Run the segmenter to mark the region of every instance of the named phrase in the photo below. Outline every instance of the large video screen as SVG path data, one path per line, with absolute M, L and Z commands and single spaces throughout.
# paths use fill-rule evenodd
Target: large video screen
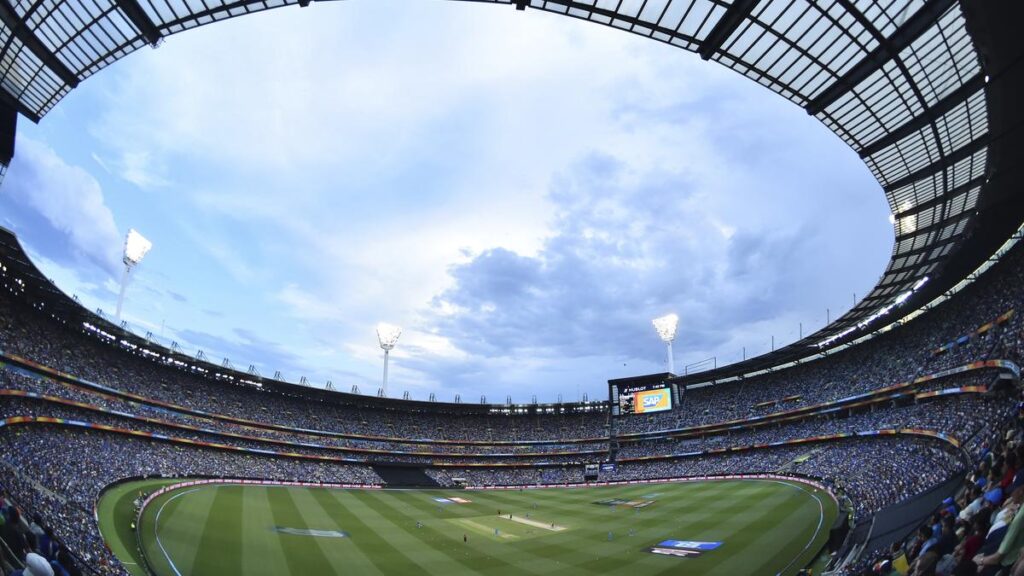
M 633 390 L 627 390 L 619 395 L 620 415 L 643 414 L 672 410 L 672 395 L 669 386 L 649 389 Z

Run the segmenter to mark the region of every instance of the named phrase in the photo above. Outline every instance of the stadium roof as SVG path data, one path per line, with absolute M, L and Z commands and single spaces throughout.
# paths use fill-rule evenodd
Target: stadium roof
M 1024 213 L 1011 185 L 1020 181 L 1021 111 L 1014 105 L 1022 90 L 1021 41 L 1014 25 L 1020 21 L 1021 3 L 958 2 L 954 0 L 797 0 L 785 1 L 753 0 L 494 0 L 490 3 L 542 10 L 614 27 L 694 52 L 749 77 L 814 115 L 860 155 L 883 188 L 893 216 L 895 243 L 890 262 L 875 288 L 852 309 L 818 332 L 774 353 L 728 368 L 750 370 L 807 356 L 809 346 L 832 347 L 876 329 L 898 316 L 878 316 L 899 299 L 905 309 L 920 306 L 964 278 L 1018 227 Z M 166 36 L 207 23 L 290 4 L 309 5 L 311 0 L 101 0 L 81 1 L 0 0 L 0 136 L 0 160 L 6 165 L 12 158 L 16 112 L 37 122 L 84 79 L 140 47 L 159 44 Z

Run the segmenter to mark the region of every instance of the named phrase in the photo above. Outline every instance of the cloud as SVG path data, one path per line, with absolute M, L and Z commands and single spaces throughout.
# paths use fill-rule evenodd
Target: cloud
M 762 279 L 755 287 L 735 286 L 722 292 L 730 274 L 754 273 L 744 248 L 735 248 L 744 236 L 725 237 L 710 221 L 696 184 L 686 176 L 656 171 L 640 173 L 613 157 L 596 153 L 581 162 L 555 183 L 550 193 L 558 208 L 556 230 L 536 256 L 523 256 L 503 248 L 489 249 L 449 269 L 455 285 L 433 300 L 434 316 L 440 334 L 451 339 L 456 347 L 484 357 L 529 354 L 536 357 L 611 355 L 644 356 L 654 338 L 648 319 L 672 309 L 691 318 L 708 304 L 749 308 L 751 299 L 758 302 L 772 279 Z M 728 296 L 728 302 L 709 302 L 718 295 Z M 713 344 L 713 338 L 706 334 L 703 344 Z
M 121 240 L 112 212 L 106 203 L 99 183 L 85 169 L 66 163 L 49 145 L 20 135 L 17 142 L 18 153 L 11 165 L 0 199 L 10 217 L 18 221 L 17 232 L 44 256 L 61 264 L 78 266 L 82 272 L 94 278 L 98 276 L 117 276 L 119 269 L 119 252 Z
M 144 151 L 122 151 L 121 157 L 114 166 L 120 176 L 142 189 L 150 189 L 169 186 L 170 182 L 164 174 L 168 170 L 163 166 L 155 163 L 152 152 Z
M 180 303 L 187 303 L 188 301 L 187 297 L 171 290 L 167 290 L 167 295 L 174 300 Z

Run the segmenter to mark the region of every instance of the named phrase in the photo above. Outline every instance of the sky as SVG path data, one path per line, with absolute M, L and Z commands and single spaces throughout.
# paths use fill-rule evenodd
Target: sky
M 389 395 L 474 401 L 517 402 L 607 398 L 607 379 L 666 371 L 666 353 L 649 321 L 671 311 L 681 316 L 674 357 L 677 374 L 729 363 L 793 342 L 846 311 L 876 284 L 891 254 L 893 234 L 884 194 L 854 152 L 803 110 L 739 75 L 686 51 L 609 28 L 538 11 L 475 3 L 351 0 L 272 10 L 169 36 L 158 49 L 142 49 L 83 82 L 37 125 L 20 118 L 15 156 L 0 190 L 0 224 L 17 232 L 34 261 L 63 290 L 111 317 L 116 307 L 124 235 L 135 227 L 155 245 L 131 276 L 123 312 L 131 330 L 235 366 L 310 384 L 376 394 L 384 360 L 373 329 L 381 320 L 404 327 L 389 368 Z

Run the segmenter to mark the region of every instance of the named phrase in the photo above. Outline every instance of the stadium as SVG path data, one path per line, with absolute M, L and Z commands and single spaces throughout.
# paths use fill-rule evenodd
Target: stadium
M 1024 404 L 1019 377 L 1024 351 L 1024 245 L 1022 66 L 1021 7 L 1016 2 L 935 0 L 877 1 L 682 0 L 636 1 L 515 0 L 487 2 L 494 11 L 542 11 L 598 24 L 677 47 L 738 73 L 805 110 L 858 154 L 886 194 L 895 241 L 888 265 L 871 292 L 827 325 L 785 346 L 726 365 L 680 376 L 672 364 L 675 317 L 654 323 L 670 352 L 667 372 L 607 378 L 607 399 L 497 404 L 391 398 L 291 383 L 159 344 L 116 318 L 89 310 L 48 278 L 16 232 L 0 227 L 0 574 L 159 576 L 257 574 L 664 574 L 725 575 L 864 574 L 1024 575 Z M 3 35 L 0 63 L 0 159 L 4 173 L 14 160 L 18 118 L 40 124 L 78 84 L 142 47 L 161 45 L 172 34 L 271 8 L 308 9 L 310 1 L 5 0 L 0 6 Z M 129 233 L 125 277 L 150 247 Z M 400 334 L 382 327 L 380 345 L 388 353 Z

